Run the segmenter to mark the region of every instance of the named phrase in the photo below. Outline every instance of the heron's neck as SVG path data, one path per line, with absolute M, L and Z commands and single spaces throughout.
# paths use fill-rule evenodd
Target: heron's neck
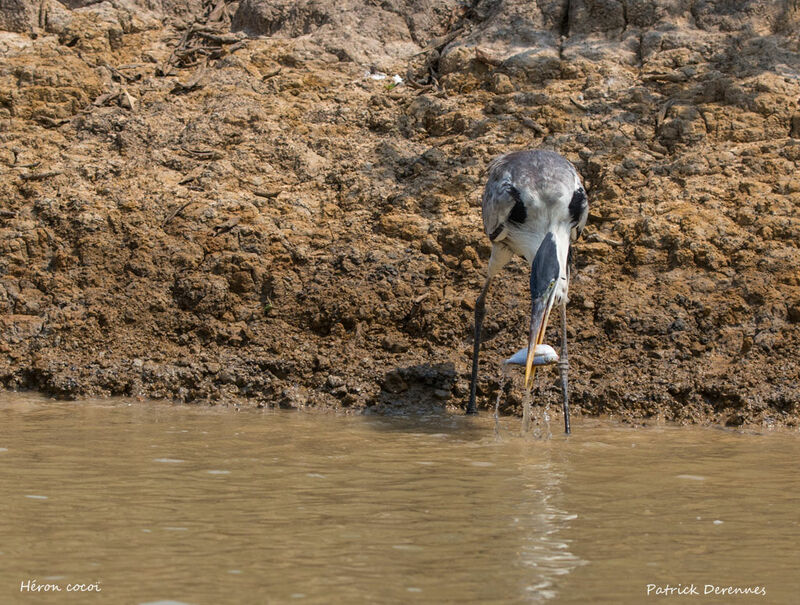
M 559 270 L 559 274 L 558 281 L 556 285 L 556 299 L 561 300 L 567 296 L 568 280 L 568 273 L 567 269 L 569 245 L 569 232 L 560 233 L 556 230 L 551 230 L 556 247 L 556 255 L 558 260 Z M 525 243 L 527 244 L 524 255 L 528 263 L 532 264 L 534 258 L 545 236 L 546 232 L 539 237 L 530 237 Z M 531 236 L 535 234 L 527 234 Z
M 533 233 L 521 233 L 512 238 L 517 242 L 516 250 L 520 255 L 524 257 L 529 265 L 532 264 L 533 260 L 547 232 L 539 234 Z M 557 251 L 557 255 L 560 268 L 560 278 L 566 279 L 567 275 L 567 258 L 569 246 L 569 233 L 563 234 L 558 233 L 556 230 L 552 230 Z

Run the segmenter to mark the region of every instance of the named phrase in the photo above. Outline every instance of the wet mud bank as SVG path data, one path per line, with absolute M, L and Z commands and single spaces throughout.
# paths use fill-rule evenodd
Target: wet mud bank
M 61 398 L 126 395 L 211 403 L 388 411 L 421 406 L 464 406 L 467 397 L 474 303 L 490 252 L 480 221 L 480 194 L 489 160 L 508 150 L 533 147 L 555 149 L 573 161 L 587 185 L 592 210 L 584 237 L 576 247 L 569 317 L 572 400 L 577 412 L 621 418 L 795 426 L 800 418 L 800 175 L 800 13 L 795 2 L 681 2 L 570 0 L 549 3 L 411 0 L 384 3 L 270 2 L 20 2 L 0 10 L 0 384 L 9 389 L 35 389 Z M 517 260 L 490 294 L 478 405 L 492 407 L 499 388 L 506 413 L 521 412 L 521 385 L 501 382 L 498 363 L 522 345 L 528 313 L 527 268 Z M 553 372 L 542 381 L 539 402 L 559 400 Z

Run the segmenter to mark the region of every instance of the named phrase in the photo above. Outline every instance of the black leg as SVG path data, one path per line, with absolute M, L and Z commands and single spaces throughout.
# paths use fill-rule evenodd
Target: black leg
M 560 374 L 563 399 L 563 410 L 565 426 L 565 433 L 570 434 L 569 404 L 568 389 L 568 370 L 569 366 L 568 362 L 567 343 L 566 303 L 565 301 L 561 306 L 561 315 L 562 333 L 561 352 L 558 364 Z
M 476 301 L 475 308 L 474 342 L 473 349 L 472 370 L 470 390 L 470 395 L 466 412 L 468 414 L 477 414 L 476 400 L 478 369 L 478 359 L 481 341 L 480 342 L 482 325 L 485 315 L 485 302 L 491 279 L 490 277 L 486 281 Z

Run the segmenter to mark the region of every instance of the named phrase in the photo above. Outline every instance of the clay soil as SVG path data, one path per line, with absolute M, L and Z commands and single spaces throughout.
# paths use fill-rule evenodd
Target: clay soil
M 572 402 L 576 414 L 607 414 L 637 423 L 656 419 L 733 425 L 796 426 L 800 417 L 800 112 L 800 26 L 796 2 L 768 15 L 758 8 L 781 2 L 743 2 L 754 10 L 731 14 L 725 7 L 640 17 L 624 1 L 622 17 L 589 1 L 554 3 L 533 25 L 549 36 L 528 54 L 510 51 L 507 35 L 524 3 L 385 3 L 419 11 L 390 45 L 392 20 L 379 14 L 380 36 L 329 27 L 312 12 L 274 10 L 268 23 L 259 2 L 188 4 L 179 11 L 140 12 L 109 2 L 73 10 L 57 5 L 27 31 L 0 33 L 0 385 L 8 389 L 35 389 L 59 398 L 120 395 L 163 398 L 192 403 L 393 412 L 465 405 L 468 392 L 474 300 L 483 281 L 490 247 L 481 225 L 480 198 L 488 162 L 513 149 L 542 147 L 559 151 L 575 163 L 589 190 L 591 213 L 584 237 L 575 247 L 569 326 Z M 498 362 L 524 345 L 529 306 L 526 265 L 513 262 L 490 293 L 478 406 L 492 408 L 499 388 L 506 413 L 521 411 L 521 381 L 500 382 Z M 535 402 L 557 404 L 560 394 L 555 371 L 543 372 Z M 552 322 L 547 339 L 558 348 L 558 321 Z

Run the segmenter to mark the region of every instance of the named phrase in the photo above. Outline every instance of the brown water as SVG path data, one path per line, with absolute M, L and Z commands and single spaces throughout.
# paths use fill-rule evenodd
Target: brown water
M 783 432 L 761 435 L 697 428 L 632 428 L 597 422 L 576 422 L 572 436 L 541 440 L 519 437 L 519 419 L 501 419 L 499 440 L 490 414 L 474 419 L 446 414 L 397 418 L 222 410 L 119 401 L 60 403 L 29 395 L 0 394 L 0 603 L 490 603 L 646 603 L 650 602 L 799 603 L 800 435 Z M 765 587 L 766 596 L 701 596 L 706 586 Z M 647 584 L 686 586 L 694 583 L 700 596 L 647 597 Z M 60 585 L 61 594 L 20 592 L 20 582 Z M 100 593 L 66 593 L 67 585 L 99 583 Z

